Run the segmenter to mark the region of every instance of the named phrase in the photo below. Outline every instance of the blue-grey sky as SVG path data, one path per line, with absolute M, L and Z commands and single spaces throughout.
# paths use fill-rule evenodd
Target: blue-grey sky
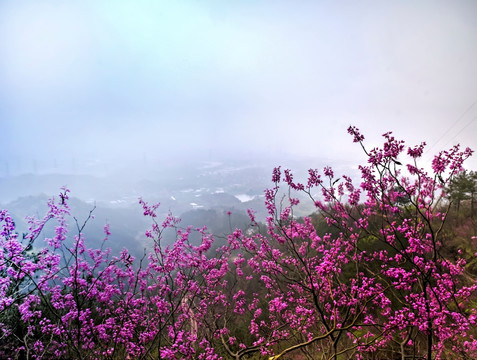
M 425 140 L 430 146 L 429 154 L 458 142 L 477 149 L 477 1 L 259 1 L 60 0 L 0 1 L 0 157 L 13 168 L 15 161 L 48 165 L 55 161 L 101 162 L 117 159 L 178 159 L 197 155 L 211 159 L 217 156 L 253 157 L 308 156 L 323 159 L 331 164 L 355 158 L 360 151 L 345 132 L 349 124 L 360 127 L 373 145 L 383 132 L 390 131 L 413 144 Z

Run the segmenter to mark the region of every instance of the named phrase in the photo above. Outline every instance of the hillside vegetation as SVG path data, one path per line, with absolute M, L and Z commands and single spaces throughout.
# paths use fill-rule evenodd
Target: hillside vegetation
M 290 169 L 275 168 L 272 175 L 273 186 L 265 191 L 266 222 L 259 222 L 251 209 L 246 220 L 228 212 L 209 211 L 201 215 L 221 219 L 224 225 L 211 232 L 205 227 L 181 227 L 181 221 L 170 214 L 163 219 L 158 216 L 159 205 L 140 200 L 143 214 L 151 224 L 143 239 L 146 249 L 143 254 L 134 256 L 127 248 L 115 253 L 109 247 L 116 237 L 105 224 L 101 248 L 88 248 L 85 236 L 93 211 L 78 220 L 70 208 L 69 189 L 63 189 L 57 198 L 48 200 L 46 214 L 43 218 L 28 218 L 28 232 L 19 235 L 14 219 L 7 210 L 0 211 L 0 358 L 20 359 L 327 359 L 331 360 L 356 359 L 477 359 L 477 237 L 475 200 L 476 174 L 464 170 L 465 161 L 473 152 L 457 146 L 437 154 L 430 164 L 420 164 L 425 144 L 407 147 L 390 133 L 385 133 L 382 147 L 368 150 L 358 129 L 350 127 L 348 131 L 367 156 L 368 162 L 360 167 L 360 184 L 326 166 L 322 171 L 310 169 L 305 183 L 296 182 Z M 306 217 L 296 216 L 295 209 L 306 198 L 316 211 Z M 187 213 L 188 222 L 192 224 L 197 213 Z

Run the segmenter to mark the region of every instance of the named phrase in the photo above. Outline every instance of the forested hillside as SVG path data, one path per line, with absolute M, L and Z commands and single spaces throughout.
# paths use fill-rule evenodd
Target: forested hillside
M 244 218 L 229 211 L 205 210 L 184 213 L 183 221 L 170 214 L 162 218 L 160 204 L 151 204 L 145 199 L 140 200 L 142 216 L 149 224 L 142 237 L 143 251 L 118 247 L 124 240 L 129 219 L 125 217 L 121 235 L 112 233 L 108 223 L 104 227 L 100 248 L 90 248 L 87 237 L 95 210 L 87 211 L 79 201 L 70 198 L 70 189 L 62 189 L 58 197 L 46 201 L 45 215 L 28 218 L 27 232 L 21 233 L 12 213 L 7 210 L 0 211 L 0 358 L 20 359 L 328 359 L 332 360 L 353 359 L 475 359 L 477 355 L 477 245 L 476 173 L 464 169 L 472 150 L 456 146 L 436 154 L 429 165 L 421 161 L 425 145 L 407 146 L 390 133 L 383 134 L 383 146 L 368 150 L 359 129 L 351 126 L 348 130 L 356 144 L 366 154 L 367 162 L 359 166 L 362 178 L 358 181 L 327 166 L 321 171 L 311 168 L 305 182 L 297 182 L 289 169 L 275 168 L 271 175 L 272 187 L 265 190 L 265 205 L 268 215 L 264 223 L 256 218 L 252 208 Z M 304 201 L 315 210 L 307 216 L 298 216 L 294 210 Z M 211 228 L 197 224 L 199 220 L 214 224 Z

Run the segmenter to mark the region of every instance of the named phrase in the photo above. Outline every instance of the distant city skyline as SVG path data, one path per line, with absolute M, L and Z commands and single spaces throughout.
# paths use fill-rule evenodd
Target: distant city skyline
M 382 133 L 391 131 L 410 145 L 423 141 L 429 144 L 424 160 L 429 161 L 433 154 L 458 142 L 477 151 L 477 21 L 477 1 L 378 2 L 372 1 L 245 1 L 229 2 L 207 1 L 154 1 L 30 0 L 21 2 L 6 1 L 0 2 L 0 175 L 60 169 L 65 172 L 83 169 L 86 164 L 101 171 L 122 164 L 140 164 L 146 159 L 167 163 L 194 160 L 236 159 L 251 161 L 264 157 L 278 164 L 285 158 L 306 158 L 335 165 L 344 162 L 359 163 L 364 157 L 345 130 L 351 124 L 363 130 L 370 147 L 378 144 Z M 467 165 L 473 169 L 477 168 L 476 156 Z

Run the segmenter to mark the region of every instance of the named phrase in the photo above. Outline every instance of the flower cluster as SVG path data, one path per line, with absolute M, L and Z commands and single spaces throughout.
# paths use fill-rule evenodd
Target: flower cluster
M 243 359 L 254 354 L 274 359 L 300 352 L 309 357 L 337 359 L 343 354 L 355 359 L 384 358 L 393 353 L 402 357 L 436 359 L 477 357 L 477 311 L 474 306 L 477 294 L 477 280 L 467 273 L 467 263 L 461 252 L 454 258 L 445 255 L 442 230 L 446 223 L 448 209 L 439 202 L 445 188 L 459 172 L 473 151 L 456 147 L 439 153 L 433 160 L 431 174 L 418 166 L 425 144 L 405 149 L 404 143 L 386 132 L 382 147 L 366 151 L 363 136 L 356 127 L 347 129 L 368 155 L 367 165 L 360 166 L 361 182 L 357 186 L 349 175 L 337 177 L 332 168 L 310 169 L 306 183 L 295 183 L 292 171 L 278 167 L 273 170 L 273 188 L 265 190 L 265 204 L 269 215 L 263 227 L 250 209 L 250 229 L 235 229 L 220 243 L 204 228 L 181 227 L 180 220 L 170 215 L 158 222 L 158 204 L 151 205 L 141 199 L 143 212 L 153 223 L 145 235 L 150 245 L 144 257 L 136 259 L 126 250 L 114 255 L 110 250 L 89 248 L 81 227 L 73 233 L 69 227 L 68 189 L 63 189 L 58 200 L 50 199 L 46 216 L 41 219 L 29 218 L 29 232 L 21 238 L 7 210 L 0 211 L 0 357 L 41 359 L 62 358 L 100 359 L 138 358 L 189 359 Z M 298 219 L 293 214 L 305 194 L 317 208 L 317 213 Z M 46 224 L 55 224 L 54 236 L 37 243 Z M 174 231 L 177 239 L 173 244 L 164 244 L 164 231 Z M 113 235 L 105 224 L 104 241 Z M 200 242 L 191 242 L 192 232 L 199 234 Z M 411 162 L 403 165 L 405 155 Z

